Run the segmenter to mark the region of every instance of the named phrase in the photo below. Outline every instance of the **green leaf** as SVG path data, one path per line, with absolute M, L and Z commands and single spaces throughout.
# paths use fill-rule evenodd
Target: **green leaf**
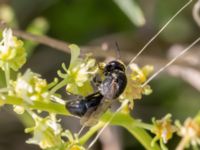
M 136 1 L 130 0 L 114 0 L 114 1 L 118 6 L 130 20 L 131 22 L 137 26 L 141 26 L 145 24 L 145 19 L 143 14 L 140 8 L 135 2 Z

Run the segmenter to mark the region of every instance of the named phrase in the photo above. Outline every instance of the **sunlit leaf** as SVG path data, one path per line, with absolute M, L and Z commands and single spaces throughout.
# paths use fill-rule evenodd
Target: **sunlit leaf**
M 143 14 L 140 8 L 135 1 L 131 0 L 114 0 L 114 1 L 118 6 L 130 20 L 132 23 L 138 26 L 141 26 L 145 24 L 145 19 Z

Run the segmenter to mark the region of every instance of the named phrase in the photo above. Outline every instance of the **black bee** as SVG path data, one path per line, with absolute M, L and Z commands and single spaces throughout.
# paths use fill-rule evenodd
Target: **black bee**
M 100 83 L 98 81 L 98 90 L 101 94 L 103 97 L 98 105 L 94 111 L 88 111 L 81 119 L 81 124 L 83 124 L 85 126 L 91 126 L 96 124 L 103 113 L 107 112 L 106 111 L 111 105 L 114 101 L 113 100 L 117 98 L 122 94 L 126 87 L 127 83 L 127 79 L 125 71 L 125 65 L 121 62 L 117 60 L 113 60 L 115 61 L 112 61 L 107 64 L 106 65 L 103 70 L 104 78 Z
M 103 72 L 104 76 L 104 80 L 99 83 L 98 88 L 98 92 L 95 93 L 81 99 L 80 99 L 66 103 L 66 107 L 71 114 L 81 117 L 81 124 L 85 125 L 86 126 L 91 126 L 97 123 L 99 119 L 100 116 L 109 108 L 112 103 L 114 99 L 118 98 L 123 92 L 126 86 L 127 82 L 127 78 L 125 72 L 125 67 L 123 63 L 117 60 L 116 60 L 109 62 L 104 68 Z
M 78 116 L 81 117 L 81 124 L 85 126 L 91 126 L 97 123 L 99 119 L 100 116 L 110 107 L 113 102 L 113 100 L 119 97 L 123 92 L 124 91 L 127 84 L 127 79 L 125 71 L 125 66 L 121 61 L 117 60 L 110 61 L 112 62 L 107 63 L 103 69 L 103 73 L 104 77 L 102 81 L 95 81 L 94 79 L 95 84 L 97 87 L 97 92 L 81 99 L 79 99 L 75 101 L 67 102 L 66 107 L 70 113 Z M 116 43 L 118 55 L 119 57 L 119 48 L 117 43 Z
M 105 67 L 103 71 L 105 77 L 103 81 L 102 80 L 98 88 L 98 92 L 94 93 L 82 98 L 72 101 L 66 103 L 66 107 L 69 112 L 74 115 L 81 117 L 81 124 L 88 126 L 91 126 L 97 123 L 99 118 L 108 108 L 112 104 L 112 100 L 115 99 L 121 95 L 125 88 L 127 83 L 127 80 L 125 72 L 125 67 L 122 62 L 116 61 L 110 61 Z

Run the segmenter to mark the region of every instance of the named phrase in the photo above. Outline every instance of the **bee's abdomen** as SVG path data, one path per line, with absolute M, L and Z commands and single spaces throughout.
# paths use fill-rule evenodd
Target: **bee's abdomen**
M 101 101 L 103 97 L 99 91 L 98 93 L 94 93 L 82 99 L 80 99 L 73 101 L 67 102 L 66 105 L 67 110 L 72 114 L 80 117 L 84 116 L 87 111 L 92 108 L 94 109 L 98 106 Z
M 81 117 L 86 113 L 87 109 L 84 101 L 82 100 L 75 100 L 77 101 L 68 102 L 66 105 L 67 110 L 72 114 L 77 116 Z

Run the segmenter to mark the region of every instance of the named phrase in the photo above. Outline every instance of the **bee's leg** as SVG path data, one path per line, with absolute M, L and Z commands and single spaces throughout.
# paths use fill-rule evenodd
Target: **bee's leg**
M 52 94 L 50 98 L 51 100 L 51 101 L 62 104 L 65 104 L 67 102 L 65 100 L 57 96 L 53 95 Z
M 72 101 L 80 99 L 83 99 L 83 96 L 72 93 L 68 91 L 66 91 L 67 95 L 69 95 L 69 98 L 73 97 L 72 98 L 72 99 L 66 101 Z
M 61 104 L 65 104 L 69 102 L 81 99 L 83 99 L 83 96 L 79 95 L 66 91 L 66 93 L 70 96 L 68 98 L 70 99 L 64 99 L 62 98 L 58 95 L 51 95 L 50 99 L 52 100 L 50 101 L 56 102 Z
M 80 95 L 75 94 L 68 91 L 64 91 L 68 94 L 66 95 L 73 96 L 79 97 Z
M 83 97 L 81 96 L 76 95 L 76 97 L 72 99 L 63 99 L 57 96 L 53 95 L 52 94 L 50 98 L 51 100 L 51 101 L 62 104 L 70 103 L 69 102 L 81 99 L 83 99 Z

